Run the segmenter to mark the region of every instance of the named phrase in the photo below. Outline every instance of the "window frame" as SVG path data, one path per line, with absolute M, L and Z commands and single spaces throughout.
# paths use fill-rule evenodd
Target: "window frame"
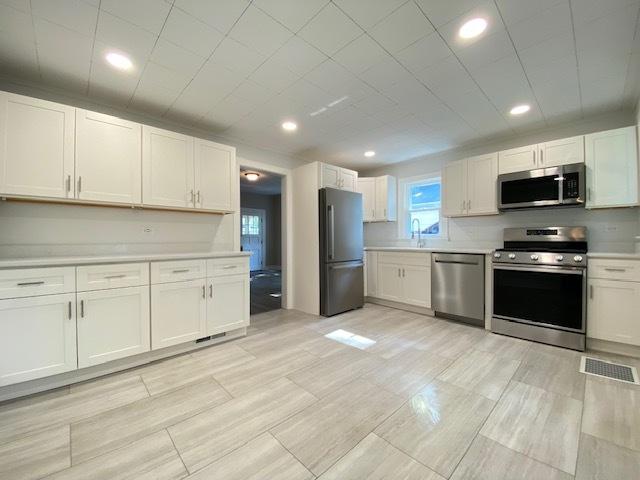
M 436 234 L 422 234 L 422 239 L 440 239 L 444 237 L 445 225 L 445 218 L 442 214 L 442 175 L 439 171 L 434 173 L 400 179 L 398 191 L 399 198 L 398 205 L 399 209 L 398 222 L 398 239 L 411 239 L 411 235 L 409 219 L 411 212 L 430 211 L 437 210 L 439 215 L 439 232 Z M 435 184 L 436 183 L 440 184 L 440 190 L 441 196 L 437 207 L 410 210 L 410 190 L 413 186 L 422 185 Z

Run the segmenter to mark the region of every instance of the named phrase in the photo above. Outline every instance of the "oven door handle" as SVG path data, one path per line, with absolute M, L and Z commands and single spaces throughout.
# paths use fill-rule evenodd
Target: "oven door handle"
M 561 274 L 584 275 L 586 269 L 579 267 L 572 267 L 550 266 L 539 266 L 511 265 L 493 264 L 493 270 L 506 270 L 530 272 L 543 272 L 548 273 Z

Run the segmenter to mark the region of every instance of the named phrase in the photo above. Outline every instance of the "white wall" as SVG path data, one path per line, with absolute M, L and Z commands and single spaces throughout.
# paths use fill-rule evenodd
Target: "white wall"
M 502 246 L 502 230 L 507 227 L 562 225 L 585 225 L 589 230 L 590 251 L 609 251 L 630 252 L 634 250 L 634 237 L 640 233 L 640 222 L 639 209 L 616 209 L 589 211 L 578 208 L 520 211 L 493 216 L 451 219 L 445 222 L 445 231 L 441 239 L 428 240 L 427 244 L 436 247 L 454 246 L 492 248 Z M 408 177 L 438 173 L 447 162 L 467 157 L 534 143 L 631 125 L 636 122 L 636 116 L 627 111 L 616 114 L 597 117 L 550 130 L 546 130 L 498 141 L 489 142 L 473 146 L 432 155 L 364 172 L 361 176 L 373 176 L 387 174 L 396 176 L 398 180 Z M 406 245 L 411 241 L 398 239 L 396 222 L 365 224 L 365 246 Z

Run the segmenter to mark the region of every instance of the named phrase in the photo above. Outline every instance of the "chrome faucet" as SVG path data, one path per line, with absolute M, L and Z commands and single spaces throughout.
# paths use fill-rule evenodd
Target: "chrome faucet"
M 420 221 L 417 217 L 412 220 L 411 226 L 411 230 L 412 230 L 411 234 L 411 238 L 415 240 L 415 231 L 414 226 L 417 221 L 418 227 L 418 231 L 417 229 L 418 237 L 417 245 L 418 249 L 423 247 L 421 237 L 421 228 Z

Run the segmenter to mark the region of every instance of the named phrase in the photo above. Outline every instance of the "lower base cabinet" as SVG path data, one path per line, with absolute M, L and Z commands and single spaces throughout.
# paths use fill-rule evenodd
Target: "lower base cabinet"
M 78 367 L 82 368 L 100 364 L 132 355 L 143 353 L 150 350 L 150 332 L 149 289 L 148 285 L 139 287 L 119 288 L 78 293 L 77 297 L 78 361 Z
M 77 365 L 75 293 L 13 299 L 0 300 L 0 386 L 26 381 L 75 370 Z
M 382 299 L 425 308 L 431 308 L 431 278 L 430 253 L 403 253 L 379 252 L 377 263 L 377 292 L 375 296 Z
M 591 338 L 634 345 L 640 345 L 640 283 L 605 279 L 590 279 L 588 285 L 588 307 L 587 336 Z
M 209 298 L 207 308 L 207 335 L 213 335 L 227 331 L 248 326 L 250 314 L 249 308 L 250 302 L 250 281 L 248 275 L 244 274 L 209 278 Z
M 158 349 L 198 339 L 207 336 L 207 301 L 205 279 L 193 280 L 153 285 L 151 287 L 151 349 Z

